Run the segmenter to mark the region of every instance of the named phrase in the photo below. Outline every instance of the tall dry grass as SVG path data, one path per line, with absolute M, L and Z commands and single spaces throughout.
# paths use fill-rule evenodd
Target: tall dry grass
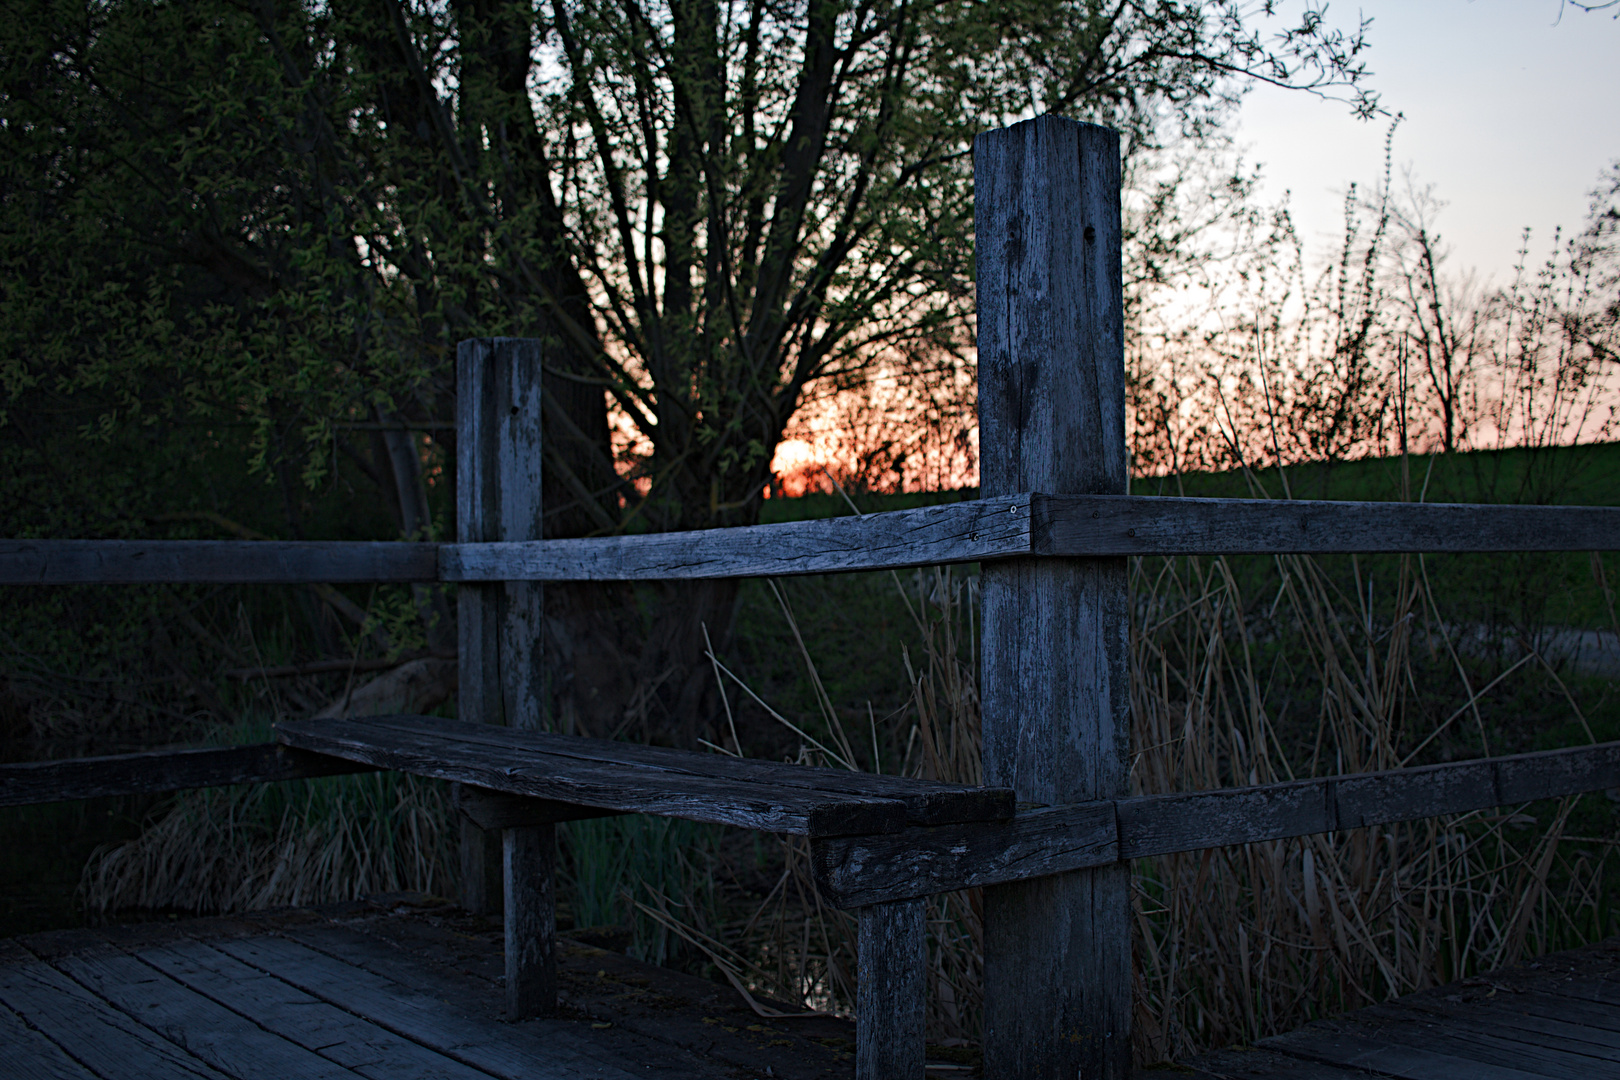
M 1291 1029 L 1308 1020 L 1373 1003 L 1587 939 L 1609 926 L 1602 886 L 1614 839 L 1572 837 L 1567 830 L 1575 800 L 1564 800 L 1531 816 L 1523 807 L 1139 860 L 1136 865 L 1137 1049 L 1140 1060 L 1170 1059 Z M 1133 567 L 1133 790 L 1144 794 L 1404 767 L 1443 743 L 1454 751 L 1487 752 L 1487 705 L 1435 598 L 1422 558 L 1403 557 L 1383 603 L 1354 563 L 1352 596 L 1314 558 L 1282 557 L 1266 579 L 1269 603 L 1245 596 L 1241 576 L 1228 559 L 1139 560 Z M 1282 730 L 1278 700 L 1301 682 L 1311 689 L 1315 723 Z M 1450 666 L 1456 707 L 1435 721 L 1415 701 Z
M 1545 807 L 1523 807 L 1139 860 L 1135 865 L 1136 1053 L 1139 1062 L 1170 1060 L 1292 1029 L 1302 1023 L 1594 938 L 1611 926 L 1602 888 L 1614 851 L 1614 838 L 1571 835 L 1572 799 Z M 1395 581 L 1377 583 L 1360 560 L 1334 567 L 1307 556 L 1272 560 L 1146 559 L 1132 561 L 1133 792 L 1165 793 L 1395 768 L 1435 758 L 1488 752 L 1488 692 L 1536 668 L 1533 652 L 1488 683 L 1464 654 L 1419 557 L 1394 559 Z M 915 621 L 923 647 L 900 658 L 912 690 L 910 708 L 888 731 L 854 732 L 824 698 L 817 737 L 804 731 L 801 761 L 835 765 L 885 759 L 878 742 L 888 742 L 906 774 L 975 784 L 980 778 L 980 720 L 977 678 L 977 578 L 947 568 L 895 579 Z M 788 839 L 777 886 L 752 918 L 710 938 L 727 939 L 729 974 L 740 987 L 811 1007 L 848 1012 L 854 999 L 855 922 L 823 906 L 813 890 L 804 845 Z M 978 889 L 932 897 L 928 914 L 928 1038 L 934 1045 L 967 1046 L 978 1040 L 982 1000 L 982 905 Z M 874 744 L 870 758 L 854 751 L 863 735 Z
M 181 911 L 208 914 L 327 903 L 387 892 L 414 891 L 453 896 L 456 831 L 445 785 L 405 774 L 373 773 L 185 792 L 166 804 L 136 839 L 99 850 L 86 864 L 79 889 L 84 910 L 102 916 L 128 909 Z

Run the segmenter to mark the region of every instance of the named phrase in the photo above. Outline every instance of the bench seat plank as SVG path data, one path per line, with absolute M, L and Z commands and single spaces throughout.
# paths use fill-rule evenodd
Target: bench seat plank
M 1015 810 L 1010 792 L 777 763 L 421 717 L 391 717 L 284 721 L 276 726 L 277 739 L 288 745 L 366 764 L 450 780 L 489 789 L 613 811 L 647 813 L 805 836 L 859 835 L 894 832 L 911 825 L 1009 818 Z
M 1011 789 L 974 787 L 919 779 L 792 764 L 583 737 L 517 730 L 497 725 L 457 725 L 456 740 L 504 748 L 535 749 L 579 760 L 830 793 L 896 799 L 906 804 L 909 825 L 938 825 L 1006 819 L 1014 815 L 1015 805 Z M 448 721 L 431 717 L 402 715 L 371 718 L 367 720 L 394 729 L 438 737 L 446 733 Z

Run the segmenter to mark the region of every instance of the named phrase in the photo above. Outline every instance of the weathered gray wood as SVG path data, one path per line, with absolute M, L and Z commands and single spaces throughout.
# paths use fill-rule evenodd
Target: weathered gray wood
M 925 1073 L 925 900 L 915 899 L 862 907 L 859 916 L 857 998 L 856 1080 L 923 1080 Z
M 542 533 L 541 498 L 541 348 L 538 340 L 499 338 L 461 341 L 457 365 L 457 539 L 461 542 L 499 543 L 540 540 Z M 537 730 L 543 727 L 542 586 L 532 581 L 498 581 L 463 584 L 458 590 L 458 717 L 465 721 Z M 499 910 L 504 899 L 498 883 L 499 849 L 497 834 L 481 832 L 464 820 L 461 833 L 463 905 L 474 912 Z
M 1620 1005 L 1620 978 L 1595 978 L 1581 976 L 1572 978 L 1543 980 L 1539 987 L 1546 993 L 1575 1000 L 1606 1005 Z
M 129 955 L 109 946 L 58 958 L 54 966 L 92 992 L 199 1059 L 233 1077 L 296 1077 L 300 1080 L 355 1080 L 356 1074 L 248 1020 Z
M 141 950 L 140 958 L 176 980 L 204 994 L 247 1019 L 328 1060 L 374 1080 L 484 1080 L 487 1075 L 327 1001 L 310 989 L 268 972 L 252 959 L 251 942 L 221 942 L 214 943 L 190 942 Z
M 482 829 L 499 830 L 616 815 L 618 812 L 543 799 L 514 795 L 456 783 L 452 797 L 454 808 Z
M 1132 555 L 1429 552 L 1582 551 L 1620 548 L 1620 508 L 1417 503 L 1210 499 L 1142 496 L 1082 496 L 1034 495 L 1032 511 L 1032 551 L 1043 555 Z
M 1029 554 L 1031 547 L 1029 494 L 841 518 L 719 529 L 526 543 L 445 545 L 440 551 L 440 572 L 446 581 L 523 580 L 556 581 L 595 580 L 659 580 L 759 576 L 780 576 L 913 567 Z
M 480 542 L 459 530 L 456 544 L 341 542 L 0 540 L 0 584 L 419 582 L 489 583 L 507 581 L 660 580 L 838 573 L 1045 555 L 1087 557 L 1143 555 L 1611 550 L 1620 542 L 1620 508 L 1217 499 L 1114 495 L 1021 494 L 855 517 L 676 533 L 577 539 Z
M 1615 1005 L 1557 994 L 1556 983 L 1563 980 L 1542 980 L 1540 986 L 1545 989 L 1522 990 L 1504 998 L 1501 1002 L 1472 1002 L 1464 1004 L 1462 1008 L 1476 1008 L 1488 1004 L 1498 1010 L 1511 1012 L 1522 1021 L 1546 1020 L 1577 1025 L 1589 1041 L 1620 1048 L 1620 1010 Z M 1413 1007 L 1429 1007 L 1427 999 L 1420 1003 L 1413 1003 Z
M 808 791 L 895 799 L 907 805 L 907 821 L 920 825 L 1012 818 L 1016 806 L 1010 789 L 976 787 L 910 778 L 798 765 L 592 738 L 533 732 L 516 732 L 494 727 L 446 726 L 441 720 L 403 715 L 366 718 L 365 723 L 383 728 L 433 737 L 454 729 L 458 745 L 477 745 L 524 751 L 538 751 L 579 761 L 648 769 L 657 774 L 666 773 L 801 789 Z
M 952 825 L 908 830 L 887 836 L 858 836 L 821 839 L 812 842 L 812 864 L 819 892 L 836 907 L 850 908 L 978 886 L 992 885 L 1111 864 L 1120 859 L 1114 808 L 1109 800 L 1025 811 L 1009 821 Z
M 554 823 L 507 828 L 503 830 L 503 875 L 505 890 L 504 954 L 506 978 L 507 1020 L 516 1020 L 553 1013 L 557 1006 L 555 899 L 556 844 Z
M 329 923 L 287 930 L 285 938 L 259 938 L 253 962 L 275 972 L 285 968 L 294 978 L 310 980 L 326 1000 L 460 1061 L 508 1080 L 548 1080 L 552 1075 L 621 1079 L 639 1072 L 644 1064 L 626 1056 L 625 1044 L 605 1042 L 601 1033 L 569 1019 L 540 1020 L 513 1025 L 483 1011 L 483 1002 L 469 999 L 465 981 L 413 960 L 410 954 L 350 929 Z M 659 1064 L 672 1080 L 695 1076 L 686 1062 L 667 1059 Z
M 0 764 L 0 807 L 119 795 L 158 793 L 204 787 L 297 779 L 369 771 L 369 767 L 277 744 L 173 750 L 52 761 Z
M 534 1025 L 513 1026 L 463 1014 L 456 1009 L 457 1003 L 396 982 L 364 967 L 364 956 L 339 959 L 295 941 L 266 937 L 217 942 L 218 949 L 256 969 L 268 972 L 294 990 L 471 1068 L 510 1080 L 557 1080 L 590 1077 L 605 1080 L 627 1080 L 635 1074 L 606 1059 L 591 1043 L 571 1030 L 572 1025 L 542 1021 L 535 1039 Z
M 1449 1034 L 1476 1034 L 1528 1045 L 1598 1058 L 1612 1066 L 1620 1064 L 1620 1034 L 1600 1028 L 1592 1028 L 1561 1017 L 1549 1018 L 1516 1009 L 1507 994 L 1502 1001 L 1456 1003 L 1434 995 L 1424 995 L 1366 1008 L 1356 1014 L 1358 1018 L 1399 1020 L 1442 1025 Z
M 1112 130 L 1047 116 L 980 135 L 974 145 L 981 495 L 992 499 L 1032 491 L 1061 495 L 1123 495 L 1126 489 L 1119 143 Z M 1014 787 L 1019 801 L 1058 805 L 1112 798 L 1127 792 L 1129 729 L 1126 566 L 1123 559 L 1048 558 L 986 564 L 981 577 L 984 777 L 989 785 Z M 1130 1066 L 1131 969 L 1129 876 L 1123 863 L 986 888 L 984 1074 L 1045 1080 L 1123 1080 Z
M 1128 858 L 1347 829 L 1511 805 L 1620 786 L 1620 741 L 1590 746 L 1257 787 L 1119 800 L 1120 856 Z
M 227 584 L 421 582 L 438 580 L 437 544 L 364 542 L 27 540 L 0 540 L 0 583 L 45 585 L 186 582 Z
M 457 538 L 462 542 L 506 543 L 541 539 L 541 348 L 538 340 L 501 338 L 462 341 L 458 354 Z M 461 675 L 457 715 L 464 720 L 534 730 L 543 728 L 540 636 L 542 592 L 539 584 L 503 577 L 463 586 L 460 595 L 476 597 L 481 616 L 460 629 Z
M 1094 557 L 1139 555 L 1610 550 L 1620 544 L 1620 508 L 1219 499 L 1116 495 L 1059 495 L 1027 492 L 969 502 L 843 518 L 691 532 L 504 544 L 442 545 L 439 568 L 444 580 L 655 580 L 843 572 L 989 560 L 1031 555 Z
M 1279 839 L 1493 808 L 1620 787 L 1620 741 L 1595 745 L 1373 773 L 1347 775 L 1253 787 L 1096 801 L 1022 811 L 1010 821 L 906 829 L 889 835 L 836 837 L 816 841 L 811 849 L 818 887 L 835 906 L 849 907 L 1102 865 L 1118 860 Z
M 685 771 L 650 768 L 642 762 L 619 763 L 570 757 L 521 746 L 549 747 L 549 740 L 573 738 L 530 732 L 510 732 L 511 745 L 491 745 L 474 740 L 489 728 L 439 720 L 435 729 L 405 730 L 369 719 L 282 721 L 274 730 L 288 744 L 369 764 L 511 793 L 612 810 L 647 813 L 808 836 L 845 835 L 896 831 L 914 819 L 914 806 L 886 794 L 865 795 L 803 786 L 802 766 L 774 763 L 785 779 L 779 784 Z M 927 789 L 917 802 L 937 808 L 939 792 Z M 976 789 L 962 789 L 969 806 L 982 804 Z M 724 757 L 690 753 L 690 758 L 700 763 Z
M 0 1008 L 7 1008 L 94 1073 L 102 1077 L 149 1076 L 175 1080 L 227 1080 L 223 1074 L 144 1027 L 59 972 L 38 960 L 18 957 L 21 950 L 9 949 L 0 954 Z
M 1137 1071 L 1134 1080 L 1365 1080 L 1386 1074 L 1373 1074 L 1361 1069 L 1347 1069 L 1250 1047 L 1216 1051 L 1185 1064 Z
M 1364 1010 L 1342 1020 L 1321 1021 L 1259 1043 L 1266 1048 L 1339 1065 L 1368 1068 L 1415 1080 L 1448 1080 L 1465 1077 L 1492 1080 L 1534 1076 L 1560 1078 L 1575 1077 L 1610 1080 L 1620 1076 L 1620 1067 L 1601 1058 L 1522 1043 L 1475 1031 L 1461 1031 L 1441 1023 L 1379 1019 Z
M 97 1080 L 97 1078 L 37 1030 L 31 1029 L 10 1009 L 0 1003 L 0 1047 L 4 1047 L 7 1067 L 12 1080 Z

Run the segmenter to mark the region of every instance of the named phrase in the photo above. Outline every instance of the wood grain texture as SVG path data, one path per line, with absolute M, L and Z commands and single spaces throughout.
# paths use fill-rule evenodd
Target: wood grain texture
M 439 574 L 437 544 L 364 542 L 33 540 L 0 540 L 0 584 L 64 585 L 69 584 L 207 583 L 228 584 L 419 582 L 436 581 Z
M 979 886 L 998 884 L 1113 863 L 1120 857 L 1113 803 L 1106 801 L 1024 811 L 1009 821 L 908 829 L 893 835 L 831 838 L 812 842 L 812 866 L 818 890 L 834 907 L 849 908 Z
M 8 1008 L 33 1029 L 66 1051 L 93 1073 L 104 1078 L 139 1076 L 162 1077 L 166 1080 L 227 1080 L 226 1076 L 129 1017 L 47 964 L 13 954 L 0 956 L 0 1008 Z
M 658 770 L 639 763 L 623 764 L 569 757 L 514 745 L 489 745 L 466 737 L 479 726 L 440 720 L 438 731 L 403 731 L 372 720 L 287 720 L 276 726 L 277 736 L 290 745 L 383 767 L 507 792 L 611 810 L 646 813 L 800 835 L 819 836 L 898 831 L 910 817 L 906 802 L 886 796 L 808 789 L 793 783 L 774 784 L 744 781 L 692 771 Z M 511 732 L 546 746 L 545 740 L 570 737 Z M 803 768 L 782 763 L 783 771 Z M 691 754 L 701 762 L 709 755 Z
M 1476 1035 L 1567 1053 L 1596 1057 L 1613 1069 L 1620 1065 L 1620 1040 L 1615 1033 L 1593 1028 L 1561 1018 L 1548 1018 L 1520 1012 L 1505 1000 L 1500 1004 L 1449 1002 L 1435 995 L 1369 1007 L 1357 1013 L 1360 1019 L 1390 1020 L 1440 1026 L 1449 1034 Z
M 557 1007 L 555 896 L 556 844 L 554 823 L 507 828 L 503 830 L 504 948 L 506 983 L 506 1020 L 513 1021 L 554 1013 Z
M 746 761 L 723 756 L 417 717 L 378 717 L 361 719 L 284 721 L 276 727 L 277 736 L 288 744 L 350 760 L 445 779 L 488 789 L 612 811 L 651 813 L 812 836 L 892 832 L 911 824 L 1011 817 L 1010 792 L 766 762 Z
M 975 561 L 1026 554 L 1031 550 L 1030 495 L 1004 497 L 851 517 L 709 530 L 516 543 L 445 545 L 440 552 L 440 571 L 445 581 L 532 580 L 543 581 L 696 579 L 753 576 L 782 576 L 897 568 Z
M 460 528 L 456 544 L 337 542 L 2 540 L 0 544 L 0 584 L 411 582 L 495 583 L 505 581 L 659 580 L 818 574 L 983 561 L 1035 555 L 1086 557 L 1144 555 L 1615 550 L 1620 544 L 1620 508 L 1457 504 L 1216 499 L 1117 495 L 1059 495 L 1027 492 L 971 501 L 854 517 L 689 532 L 562 540 L 520 540 Z
M 296 941 L 285 937 L 258 937 L 247 941 L 218 943 L 233 955 L 329 1005 L 486 1074 L 510 1080 L 624 1080 L 647 1075 L 642 1064 L 626 1060 L 624 1050 L 608 1050 L 592 1030 L 570 1019 L 509 1024 L 482 1010 L 482 1002 L 466 1000 L 466 983 L 423 965 L 407 950 L 328 924 L 295 932 Z M 665 1062 L 659 1071 L 681 1079 L 694 1075 L 675 1062 Z
M 109 796 L 155 793 L 236 784 L 288 780 L 369 771 L 369 767 L 273 743 L 248 746 L 170 750 L 52 761 L 0 764 L 0 807 Z
M 908 822 L 919 825 L 1010 819 L 1016 807 L 1010 789 L 974 787 L 919 779 L 797 765 L 624 742 L 538 732 L 516 732 L 490 727 L 473 727 L 457 723 L 447 727 L 443 720 L 405 715 L 368 718 L 363 722 L 382 728 L 435 737 L 454 730 L 458 743 L 522 752 L 537 751 L 567 759 L 649 770 L 651 776 L 668 773 L 817 792 L 892 799 L 905 804 Z
M 907 829 L 889 835 L 830 838 L 812 844 L 812 866 L 823 895 L 836 906 L 847 907 L 1040 876 L 1127 859 L 1263 841 L 1496 808 L 1620 787 L 1620 741 L 1595 745 L 1373 773 L 1347 775 L 1260 786 L 1107 800 L 1025 810 L 1009 821 Z
M 457 539 L 462 542 L 539 541 L 541 534 L 540 344 L 537 340 L 501 338 L 463 341 L 458 351 Z M 542 586 L 531 581 L 498 580 L 462 585 L 458 602 L 460 661 L 458 715 L 461 719 L 531 730 L 542 729 L 541 652 Z
M 1133 798 L 1118 801 L 1120 856 L 1127 858 L 1274 839 L 1479 810 L 1620 787 L 1620 741 L 1599 745 L 1450 763 L 1410 769 L 1324 778 L 1257 787 Z
M 1577 1077 L 1610 1080 L 1620 1076 L 1620 1069 L 1599 1058 L 1504 1040 L 1489 1034 L 1452 1030 L 1438 1023 L 1383 1022 L 1359 1012 L 1343 1020 L 1318 1021 L 1296 1031 L 1261 1041 L 1261 1047 L 1345 1067 L 1367 1068 L 1415 1080 L 1522 1080 L 1527 1077 L 1560 1078 Z
M 0 1047 L 4 1047 L 10 1080 L 98 1080 L 95 1076 L 37 1030 L 29 1028 L 19 1016 L 0 1004 Z
M 859 914 L 857 992 L 856 1080 L 925 1080 L 925 928 L 926 903 L 919 898 L 863 907 Z
M 542 458 L 540 415 L 541 346 L 537 339 L 470 339 L 459 344 L 457 366 L 457 541 L 498 543 L 539 540 L 542 535 L 541 502 Z M 457 589 L 458 679 L 458 717 L 465 721 L 533 730 L 543 728 L 543 681 L 541 637 L 543 585 L 527 581 L 496 581 L 463 584 Z M 473 912 L 500 911 L 505 891 L 499 883 L 500 845 L 498 834 L 480 830 L 464 819 L 461 825 L 461 900 Z
M 487 1075 L 396 1033 L 352 1011 L 334 1005 L 259 961 L 253 940 L 240 941 L 186 942 L 140 950 L 139 957 L 170 977 L 203 994 L 264 1029 L 274 1032 L 319 1056 L 374 1080 L 485 1080 Z
M 1111 130 L 1048 116 L 980 135 L 974 145 L 981 495 L 994 499 L 1032 490 L 1057 495 L 1124 495 L 1127 478 L 1125 431 L 1118 136 Z M 983 751 L 986 783 L 1014 788 L 1020 802 L 1062 804 L 1114 798 L 1126 792 L 1129 730 L 1126 567 L 1123 559 L 1046 558 L 986 564 L 981 575 Z M 987 887 L 985 894 L 985 978 L 984 1073 L 992 1078 L 1123 1080 L 1130 1066 L 1131 973 L 1128 874 L 1110 866 Z
M 122 951 L 108 946 L 100 949 L 80 951 L 55 960 L 56 967 L 86 988 L 192 1055 L 232 1077 L 297 1077 L 301 1080 L 356 1080 L 357 1074 L 263 1028 Z
M 1081 556 L 1273 553 L 1586 551 L 1620 549 L 1620 507 L 1600 507 L 1213 499 L 1114 495 L 1036 495 L 1032 497 L 1032 551 L 1041 554 Z

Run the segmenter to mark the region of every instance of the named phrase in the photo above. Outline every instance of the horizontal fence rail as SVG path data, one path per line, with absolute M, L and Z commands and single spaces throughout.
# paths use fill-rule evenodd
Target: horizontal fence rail
M 1620 787 L 1620 741 L 1592 746 L 1258 786 L 1100 801 L 1025 811 L 1011 821 L 914 829 L 888 835 L 821 840 L 812 844 L 812 862 L 819 887 L 838 906 L 852 907 L 1099 866 L 1119 860 L 1279 839 L 1493 808 Z
M 197 788 L 300 779 L 374 771 L 370 766 L 277 744 L 158 751 L 53 761 L 0 764 L 0 806 L 13 806 L 98 797 L 164 793 Z
M 1216 499 L 1145 496 L 1059 496 L 1026 494 L 859 516 L 710 530 L 579 539 L 457 544 L 341 542 L 0 540 L 0 584 L 44 584 L 569 581 L 658 580 L 800 575 L 900 568 L 1032 556 L 1076 556 L 1583 551 L 1620 549 L 1620 508 Z

